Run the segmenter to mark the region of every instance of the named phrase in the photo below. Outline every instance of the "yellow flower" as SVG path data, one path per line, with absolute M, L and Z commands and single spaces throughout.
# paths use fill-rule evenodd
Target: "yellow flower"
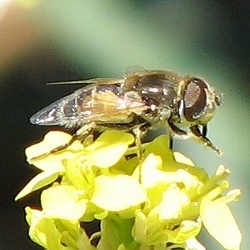
M 134 142 L 134 138 L 131 134 L 114 130 L 106 130 L 94 142 L 85 147 L 78 141 L 74 142 L 70 147 L 45 157 L 35 158 L 34 157 L 45 153 L 70 139 L 70 135 L 60 132 L 50 132 L 41 143 L 36 144 L 26 149 L 26 154 L 29 162 L 43 171 L 33 178 L 16 197 L 17 200 L 38 189 L 48 187 L 41 192 L 41 209 L 37 210 L 26 207 L 27 221 L 30 226 L 29 234 L 32 240 L 46 249 L 97 249 L 108 250 L 165 249 L 171 249 L 176 246 L 185 249 L 206 249 L 195 239 L 204 224 L 208 231 L 225 249 L 240 249 L 241 235 L 237 225 L 227 205 L 228 202 L 237 200 L 240 194 L 240 190 L 232 190 L 223 196 L 224 191 L 228 188 L 228 183 L 225 179 L 229 174 L 229 170 L 220 165 L 214 176 L 209 177 L 205 170 L 194 165 L 191 160 L 177 152 L 172 152 L 169 148 L 168 136 L 164 135 L 158 137 L 153 141 L 138 148 L 131 146 Z M 100 220 L 101 230 L 88 237 L 81 223 L 93 221 L 95 219 Z M 92 245 L 91 243 L 95 238 L 99 243 Z M 143 150 L 140 160 L 137 155 Z

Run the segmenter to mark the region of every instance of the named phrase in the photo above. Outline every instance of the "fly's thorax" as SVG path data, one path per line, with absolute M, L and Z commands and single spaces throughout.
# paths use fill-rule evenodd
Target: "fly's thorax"
M 138 72 L 125 78 L 124 86 L 128 89 L 133 89 L 141 98 L 145 105 L 146 109 L 140 115 L 149 123 L 154 126 L 158 125 L 162 121 L 168 120 L 172 112 L 176 112 L 177 108 L 177 92 L 179 79 L 180 77 L 176 74 L 172 72 L 164 71 L 148 71 L 143 72 Z
M 154 74 L 146 75 L 140 77 L 134 86 L 134 88 L 142 97 L 142 99 L 146 101 L 151 108 L 152 112 L 156 107 L 164 107 L 168 109 L 170 109 L 175 106 L 176 102 L 177 92 L 177 82 L 176 78 L 172 75 L 168 75 L 167 72 L 162 72 L 160 71 Z
M 123 94 L 123 89 L 122 91 L 121 83 L 114 83 L 110 84 L 106 83 L 101 83 L 97 84 L 93 90 L 93 94 L 98 93 L 96 94 L 100 94 L 108 91 L 113 93 L 114 95 L 119 96 Z
M 216 107 L 216 105 L 219 105 L 218 101 L 218 97 L 215 92 L 213 88 L 206 82 L 200 78 L 190 77 L 186 77 L 179 85 L 178 95 L 179 105 L 179 116 L 182 124 L 195 124 L 204 125 L 213 118 Z

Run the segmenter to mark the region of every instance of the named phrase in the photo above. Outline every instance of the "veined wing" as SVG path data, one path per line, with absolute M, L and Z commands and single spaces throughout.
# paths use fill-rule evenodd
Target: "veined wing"
M 95 78 L 93 79 L 83 80 L 64 82 L 60 82 L 48 83 L 49 85 L 70 84 L 87 84 L 86 86 L 80 89 L 69 95 L 59 99 L 36 113 L 30 118 L 30 123 L 38 125 L 51 126 L 55 125 L 71 127 L 78 123 L 79 117 L 79 106 L 83 100 L 89 96 L 92 96 L 92 92 L 93 92 L 97 85 L 101 85 L 103 84 L 107 85 L 116 84 L 121 84 L 125 79 L 109 78 Z
M 95 84 L 91 84 L 77 90 L 71 94 L 60 99 L 54 102 L 36 113 L 30 118 L 30 122 L 33 124 L 48 126 L 57 125 L 63 126 L 67 126 L 69 127 L 74 126 L 75 121 L 74 121 L 78 116 L 78 104 L 81 99 L 83 99 L 92 94 L 92 92 L 96 86 Z
M 70 95 L 64 97 L 51 104 L 35 114 L 30 119 L 31 123 L 41 125 L 57 125 L 69 127 L 81 126 L 89 122 L 108 123 L 130 123 L 134 113 L 140 115 L 146 108 L 145 104 L 137 93 L 133 91 L 126 93 L 122 93 L 121 86 L 119 82 L 115 84 L 111 84 L 102 80 L 102 82 L 97 84 L 91 84 L 79 89 Z
M 101 90 L 97 88 L 93 94 L 91 98 L 87 98 L 82 102 L 81 107 L 80 115 L 83 119 L 81 120 L 85 120 L 94 121 L 100 123 L 130 123 L 133 119 L 135 115 L 141 115 L 147 108 L 145 104 L 140 95 L 136 91 L 132 91 L 122 94 L 116 91 L 117 87 L 112 84 L 112 88 L 108 89 L 103 89 Z

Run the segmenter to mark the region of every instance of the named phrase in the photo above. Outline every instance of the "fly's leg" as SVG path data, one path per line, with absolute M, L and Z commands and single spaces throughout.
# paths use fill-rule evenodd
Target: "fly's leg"
M 60 145 L 57 147 L 43 154 L 36 156 L 30 159 L 32 160 L 30 161 L 39 160 L 48 156 L 55 153 L 65 149 L 71 145 L 77 138 L 74 134 L 71 139 L 67 143 Z
M 222 153 L 206 136 L 207 132 L 207 127 L 205 124 L 203 127 L 202 133 L 200 130 L 198 126 L 191 126 L 190 129 L 192 133 L 198 141 L 202 142 L 204 145 L 210 148 L 219 155 L 223 154 Z M 177 135 L 182 139 L 185 139 L 189 137 L 189 135 L 186 131 L 182 130 L 169 121 L 168 123 L 169 125 L 174 134 L 172 133 L 170 134 L 170 146 L 174 146 L 173 145 L 171 142 L 172 141 L 174 136 Z M 170 147 L 171 149 L 173 148 L 171 147 Z
M 222 153 L 206 136 L 204 136 L 204 129 L 202 133 L 201 132 L 198 127 L 199 126 L 191 126 L 190 129 L 193 134 L 197 139 L 197 140 L 201 142 L 206 146 L 210 148 L 219 155 L 223 154 Z
M 133 127 L 131 131 L 135 137 L 135 145 L 136 145 L 138 149 L 137 154 L 138 158 L 141 159 L 143 151 L 142 143 L 141 142 L 141 138 L 147 133 L 149 124 L 147 122 L 143 122 L 143 123 L 137 125 Z
M 133 128 L 132 133 L 134 134 L 135 138 L 135 145 L 136 145 L 138 149 L 137 154 L 138 158 L 141 159 L 143 151 L 142 149 L 141 140 L 141 132 L 140 127 L 135 127 L 137 128 Z
M 143 153 L 143 149 L 141 141 L 141 138 L 143 135 L 148 129 L 148 125 L 145 121 L 145 123 L 139 125 L 133 128 L 131 132 L 134 134 L 135 138 L 135 144 L 138 150 L 137 151 L 137 155 L 139 162 L 138 171 L 139 176 L 138 176 L 140 183 L 142 179 L 141 166 Z
M 77 140 L 84 140 L 88 135 L 89 134 L 96 128 L 96 124 L 94 122 L 85 125 L 76 131 L 76 133 L 72 136 L 70 140 L 64 144 L 60 145 L 57 147 L 43 154 L 36 156 L 30 159 L 32 160 L 30 161 L 37 160 L 47 157 L 47 156 L 58 152 L 67 148 Z
M 181 139 L 185 139 L 188 138 L 188 135 L 186 131 L 182 130 L 173 124 L 172 122 L 168 121 L 168 124 L 171 130 L 171 132 L 169 134 L 169 147 L 172 151 L 173 149 L 173 143 L 174 137 L 177 137 Z
M 207 133 L 207 125 L 204 125 L 202 128 L 202 136 L 205 137 L 206 137 Z

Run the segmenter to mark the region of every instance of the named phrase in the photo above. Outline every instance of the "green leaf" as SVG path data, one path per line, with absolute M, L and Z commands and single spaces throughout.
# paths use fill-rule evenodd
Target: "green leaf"
M 125 249 L 123 248 L 122 248 L 121 244 L 126 246 L 130 244 L 133 240 L 132 235 L 131 237 L 132 221 L 130 220 L 122 220 L 119 216 L 113 215 L 112 217 L 108 218 L 105 219 L 101 221 L 101 238 L 98 244 L 97 249 L 110 250 Z
M 146 242 L 147 228 L 147 218 L 145 214 L 140 210 L 137 210 L 135 213 L 135 221 L 133 227 L 132 234 L 134 238 L 137 242 L 142 243 Z

